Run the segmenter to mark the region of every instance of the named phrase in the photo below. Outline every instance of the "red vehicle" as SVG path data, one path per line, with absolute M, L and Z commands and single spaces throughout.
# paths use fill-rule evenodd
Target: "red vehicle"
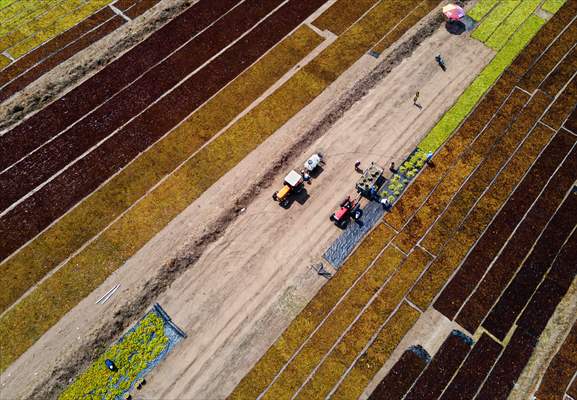
M 330 216 L 330 220 L 336 224 L 339 228 L 346 228 L 349 218 L 351 217 L 355 220 L 359 220 L 362 215 L 362 211 L 359 203 L 360 197 L 354 200 L 347 196 L 340 204 L 340 208 L 334 213 Z

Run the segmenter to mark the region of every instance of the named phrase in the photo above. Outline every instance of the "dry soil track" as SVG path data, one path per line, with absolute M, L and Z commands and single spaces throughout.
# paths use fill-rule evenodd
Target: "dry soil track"
M 455 100 L 491 57 L 491 51 L 476 41 L 438 31 L 350 110 L 320 139 L 308 148 L 298 161 L 302 162 L 307 154 L 321 148 L 328 158 L 326 168 L 308 189 L 310 197 L 303 205 L 296 203 L 288 210 L 283 210 L 269 198 L 273 187 L 259 194 L 219 240 L 212 245 L 195 265 L 184 273 L 159 300 L 176 322 L 190 335 L 151 376 L 143 396 L 150 398 L 224 398 L 323 283 L 309 268 L 311 262 L 318 261 L 329 243 L 338 235 L 338 231 L 328 220 L 328 215 L 341 198 L 352 191 L 357 175 L 352 168 L 355 158 L 386 164 L 407 154 Z M 108 279 L 102 287 L 82 302 L 6 370 L 2 377 L 6 392 L 16 396 L 44 381 L 51 368 L 80 349 L 97 327 L 114 321 L 114 312 L 135 298 L 146 283 L 141 277 L 154 275 L 162 264 L 179 249 L 185 249 L 230 205 L 230 201 L 259 179 L 260 172 L 301 138 L 346 87 L 376 62 L 371 56 L 365 56 L 330 88 L 205 193 L 121 268 Z M 121 283 L 123 290 L 105 307 L 96 306 L 93 302 L 114 283 Z M 444 73 L 434 65 L 434 55 L 441 51 L 450 65 L 450 73 Z M 422 111 L 411 105 L 416 90 L 421 92 Z M 33 360 L 42 353 L 43 366 Z

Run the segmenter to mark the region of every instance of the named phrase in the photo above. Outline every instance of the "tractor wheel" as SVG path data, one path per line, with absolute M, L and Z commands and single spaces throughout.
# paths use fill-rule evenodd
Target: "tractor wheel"
M 333 213 L 330 217 L 330 221 L 335 222 L 335 216 Z
M 272 196 L 273 200 L 278 201 L 278 197 L 277 196 L 278 192 L 274 192 Z

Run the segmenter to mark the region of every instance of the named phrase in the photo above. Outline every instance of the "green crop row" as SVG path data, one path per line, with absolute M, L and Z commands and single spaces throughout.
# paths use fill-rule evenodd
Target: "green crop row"
M 281 336 L 267 351 L 254 367 L 242 380 L 232 393 L 229 398 L 236 399 L 256 398 L 268 385 L 277 373 L 311 333 L 326 316 L 343 295 L 367 268 L 392 238 L 393 232 L 383 224 L 379 224 L 362 242 L 359 246 L 341 267 L 336 275 L 324 285 L 314 297 L 291 323 Z
M 304 400 L 325 398 L 344 373 L 353 363 L 356 358 L 369 342 L 372 337 L 385 322 L 401 302 L 406 293 L 429 263 L 432 257 L 418 247 L 408 257 L 398 270 L 385 285 L 382 290 L 345 335 L 336 347 L 322 363 L 311 380 L 307 383 L 296 398 Z
M 567 0 L 545 0 L 545 1 L 541 7 L 544 10 L 553 14 L 554 14 L 564 5 Z
M 385 282 L 392 272 L 396 270 L 405 257 L 396 247 L 387 247 L 374 265 L 351 290 L 326 320 L 307 342 L 292 361 L 286 367 L 262 398 L 267 399 L 290 399 L 293 395 L 304 382 L 309 374 L 319 363 L 342 334 L 358 315 L 374 294 Z
M 98 399 L 118 399 L 130 390 L 138 375 L 156 359 L 167 346 L 169 341 L 164 332 L 164 321 L 155 313 L 149 313 L 126 335 L 118 342 L 109 348 L 70 385 L 62 393 L 58 399 L 63 400 Z M 110 371 L 105 364 L 106 359 L 113 361 L 118 371 Z
M 472 245 L 490 221 L 493 216 L 510 195 L 516 185 L 531 166 L 541 151 L 549 141 L 555 132 L 539 124 L 529 135 L 504 168 L 498 175 L 464 221 L 461 228 L 454 237 L 450 239 L 435 261 L 431 265 L 419 280 L 408 296 L 420 309 L 426 309 L 465 256 Z
M 535 10 L 541 2 L 541 0 L 523 0 L 507 18 L 503 23 L 502 22 L 485 43 L 488 46 L 497 51 L 500 50 L 509 38 Z
M 406 334 L 413 327 L 420 315 L 418 311 L 403 301 L 397 311 L 385 325 L 368 349 L 359 359 L 336 390 L 331 399 L 340 400 L 344 400 L 357 399 L 362 393 L 368 384 L 382 367 Z
M 499 0 L 480 0 L 467 14 L 476 21 L 480 21 L 495 5 Z
M 521 1 L 501 1 L 480 24 L 471 35 L 471 37 L 485 43 L 496 29 L 502 26 L 503 22 L 513 11 L 516 7 L 522 3 Z M 527 2 L 532 0 L 523 0 Z
M 456 103 L 441 119 L 429 133 L 421 142 L 418 147 L 425 151 L 434 151 L 439 148 L 470 112 L 474 108 L 478 101 L 483 95 L 492 85 L 539 30 L 546 21 L 536 16 L 532 15 L 526 20 L 497 54 L 493 60 L 489 63 L 458 99 Z

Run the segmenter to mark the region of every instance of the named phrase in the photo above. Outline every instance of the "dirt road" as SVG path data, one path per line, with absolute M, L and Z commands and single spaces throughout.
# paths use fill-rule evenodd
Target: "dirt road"
M 373 161 L 387 167 L 391 161 L 400 162 L 451 105 L 492 56 L 491 51 L 472 38 L 451 36 L 441 29 L 422 44 L 411 57 L 398 66 L 366 96 L 352 107 L 330 130 L 304 152 L 295 167 L 299 166 L 315 149 L 325 153 L 327 164 L 323 172 L 307 188 L 310 197 L 303 205 L 296 203 L 288 210 L 281 209 L 271 198 L 274 187 L 263 190 L 232 224 L 221 238 L 211 245 L 199 260 L 157 300 L 189 336 L 149 376 L 142 398 L 215 399 L 224 398 L 325 281 L 309 268 L 311 263 L 320 261 L 322 254 L 340 232 L 328 220 L 329 215 L 342 197 L 354 193 L 354 183 L 358 176 L 353 167 L 354 161 L 359 158 L 365 165 Z M 146 281 L 143 277 L 153 275 L 163 263 L 178 254 L 183 255 L 194 239 L 200 236 L 239 193 L 258 180 L 265 169 L 300 137 L 343 92 L 379 61 L 366 55 L 330 88 L 225 176 L 170 224 L 90 296 L 81 303 L 46 334 L 2 375 L 2 391 L 12 397 L 20 397 L 49 374 L 50 369 L 66 356 L 81 350 L 96 328 L 113 320 L 113 312 L 139 293 Z M 105 306 L 95 305 L 95 300 L 118 282 L 122 287 Z M 434 62 L 434 55 L 442 53 L 449 66 L 448 72 L 442 72 Z M 412 100 L 416 91 L 420 92 L 421 110 L 414 106 Z

